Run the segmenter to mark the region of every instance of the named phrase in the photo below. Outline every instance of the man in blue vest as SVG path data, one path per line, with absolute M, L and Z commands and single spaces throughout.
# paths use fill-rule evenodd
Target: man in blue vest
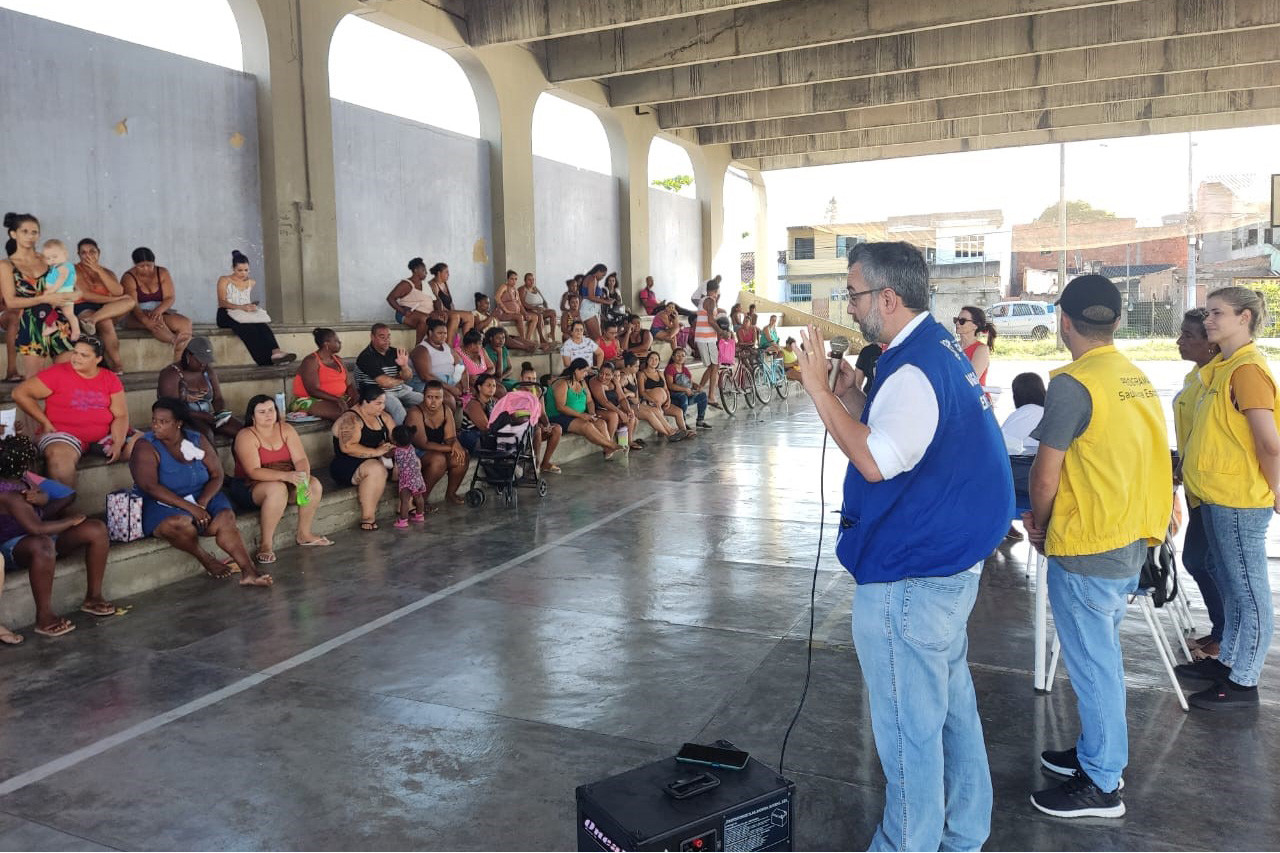
M 799 363 L 802 381 L 831 437 L 849 459 L 836 554 L 858 583 L 852 607 L 853 639 L 869 698 L 874 737 L 887 782 L 885 811 L 869 848 L 873 850 L 978 850 L 989 835 L 992 789 L 981 724 L 967 661 L 967 620 L 976 599 L 983 562 L 1002 540 L 1014 513 L 1010 465 L 997 423 L 969 362 L 948 330 L 929 315 L 928 268 L 919 250 L 904 242 L 858 244 L 849 254 L 848 309 L 869 342 L 887 343 L 868 394 L 857 389 L 852 368 L 841 360 L 832 391 L 824 345 L 817 328 L 809 328 Z

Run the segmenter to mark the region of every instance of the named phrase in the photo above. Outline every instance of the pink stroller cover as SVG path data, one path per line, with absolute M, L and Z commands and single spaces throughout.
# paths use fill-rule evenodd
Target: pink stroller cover
M 514 415 L 517 413 L 528 412 L 530 421 L 535 422 L 542 416 L 542 406 L 538 396 L 529 391 L 518 388 L 509 392 L 496 402 L 489 416 L 489 421 L 493 422 L 500 414 L 506 413 Z

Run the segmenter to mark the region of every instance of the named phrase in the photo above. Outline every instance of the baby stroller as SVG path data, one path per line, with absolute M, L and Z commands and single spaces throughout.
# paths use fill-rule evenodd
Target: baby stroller
M 522 383 L 495 403 L 489 417 L 489 425 L 473 455 L 477 462 L 470 486 L 465 496 L 468 507 L 477 508 L 484 504 L 487 492 L 481 487 L 486 483 L 502 496 L 507 507 L 516 505 L 516 491 L 519 487 L 536 488 L 540 497 L 547 495 L 547 483 L 538 470 L 533 440 L 534 430 L 542 413 L 541 402 L 535 394 L 522 387 L 528 383 Z

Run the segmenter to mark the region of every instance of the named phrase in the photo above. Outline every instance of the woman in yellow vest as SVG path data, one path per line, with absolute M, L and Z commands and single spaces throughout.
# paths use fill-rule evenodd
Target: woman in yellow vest
M 1276 381 L 1252 339 L 1266 310 L 1261 294 L 1243 287 L 1228 287 L 1212 292 L 1208 298 L 1205 326 L 1209 339 L 1221 352 L 1200 371 L 1201 395 L 1194 412 L 1183 461 L 1183 479 L 1187 491 L 1201 500 L 1201 515 L 1210 548 L 1213 576 L 1224 603 L 1224 628 L 1218 660 L 1206 659 L 1177 667 L 1181 676 L 1211 682 L 1211 686 L 1188 699 L 1198 709 L 1223 710 L 1258 706 L 1257 684 L 1273 632 L 1273 610 L 1264 540 L 1272 514 L 1280 509 L 1280 434 L 1276 425 Z
M 1188 510 L 1182 554 L 1183 565 L 1196 583 L 1212 624 L 1209 633 L 1201 637 L 1187 640 L 1187 644 L 1198 658 L 1218 656 L 1223 627 L 1223 603 L 1212 575 L 1209 546 L 1201 516 L 1200 499 L 1184 489 Z M 1176 344 L 1181 358 L 1194 364 L 1185 378 L 1183 388 L 1173 399 L 1174 424 L 1179 453 L 1185 456 L 1194 412 L 1204 386 L 1200 383 L 1199 373 L 1218 353 L 1217 345 L 1209 342 L 1204 322 L 1208 312 L 1203 308 L 1195 308 L 1185 312 Z

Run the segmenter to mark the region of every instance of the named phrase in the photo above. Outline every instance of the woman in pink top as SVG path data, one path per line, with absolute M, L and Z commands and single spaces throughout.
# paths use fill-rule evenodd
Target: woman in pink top
M 483 334 L 473 329 L 469 331 L 463 336 L 461 348 L 456 351 L 465 369 L 464 374 L 459 384 L 465 390 L 461 403 L 465 407 L 473 396 L 473 384 L 476 378 L 484 374 L 496 373 L 493 363 L 483 348 Z M 505 390 L 499 382 L 497 397 L 505 395 Z

